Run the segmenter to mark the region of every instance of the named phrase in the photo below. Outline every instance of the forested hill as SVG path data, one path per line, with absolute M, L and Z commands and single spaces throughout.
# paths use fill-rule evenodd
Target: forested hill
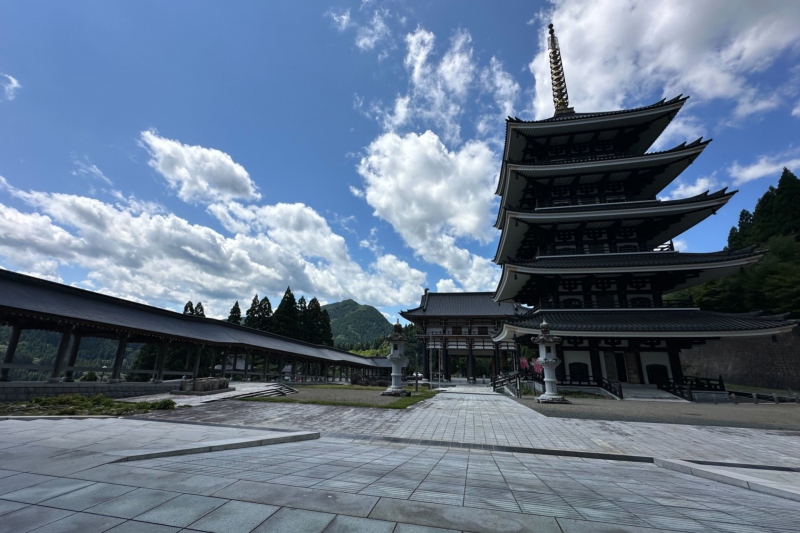
M 791 318 L 800 318 L 800 180 L 788 169 L 784 169 L 777 187 L 770 187 L 758 201 L 752 214 L 744 209 L 740 214 L 738 226 L 731 229 L 728 239 L 728 249 L 736 250 L 751 246 L 769 249 L 768 253 L 757 263 L 734 275 L 669 295 L 670 299 L 680 299 L 691 298 L 701 309 L 726 312 L 740 312 L 763 311 L 767 313 L 789 313 Z
M 371 306 L 359 304 L 351 299 L 323 306 L 330 316 L 331 329 L 335 346 L 352 345 L 363 342 L 372 341 L 379 337 L 389 335 L 392 330 L 392 325 L 377 309 Z

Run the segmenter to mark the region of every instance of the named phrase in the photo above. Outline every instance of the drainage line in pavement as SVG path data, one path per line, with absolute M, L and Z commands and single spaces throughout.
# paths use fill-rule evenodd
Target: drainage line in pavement
M 151 418 L 139 416 L 126 416 L 125 419 L 152 422 L 158 422 L 180 424 L 204 426 L 238 429 L 258 430 L 262 431 L 283 432 L 292 432 L 303 431 L 305 430 L 282 428 L 278 428 L 259 426 L 239 425 L 223 424 L 204 422 L 171 419 Z
M 688 462 L 701 465 L 749 469 L 776 471 L 791 472 L 800 472 L 800 468 L 764 465 L 737 463 L 721 462 L 697 460 L 685 460 Z
M 324 433 L 322 437 L 333 438 L 342 438 L 356 440 L 405 444 L 454 448 L 516 453 L 561 456 L 591 459 L 650 463 L 655 462 L 652 457 L 584 451 L 541 448 L 531 448 L 511 446 L 469 443 L 436 440 L 414 439 L 395 437 L 383 437 L 366 435 L 342 433 Z

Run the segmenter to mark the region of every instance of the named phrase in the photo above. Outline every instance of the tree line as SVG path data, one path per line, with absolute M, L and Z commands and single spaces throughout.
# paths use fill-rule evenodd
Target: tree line
M 758 201 L 753 212 L 742 210 L 736 227 L 732 227 L 728 235 L 727 250 L 738 250 L 752 246 L 762 249 L 768 249 L 768 253 L 755 264 L 733 275 L 668 295 L 668 299 L 691 299 L 700 309 L 724 312 L 749 312 L 757 310 L 772 314 L 788 313 L 791 318 L 800 318 L 800 181 L 789 169 L 784 168 L 777 187 L 770 186 L 767 191 Z
M 322 309 L 320 304 L 315 296 L 308 303 L 303 295 L 297 301 L 289 286 L 286 291 L 278 307 L 273 311 L 271 303 L 267 296 L 260 298 L 257 293 L 253 298 L 243 318 L 238 299 L 231 308 L 227 322 L 238 324 L 257 330 L 271 333 L 314 344 L 334 346 L 331 329 L 330 318 L 326 310 Z M 201 302 L 193 307 L 191 301 L 186 304 L 184 313 L 203 316 Z M 199 306 L 202 313 L 197 313 Z

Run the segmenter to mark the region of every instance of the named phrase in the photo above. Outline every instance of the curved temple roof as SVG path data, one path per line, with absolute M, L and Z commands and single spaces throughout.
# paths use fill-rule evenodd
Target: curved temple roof
M 97 336 L 110 336 L 118 331 L 135 335 L 137 342 L 153 342 L 168 340 L 224 347 L 237 347 L 276 352 L 373 367 L 381 366 L 373 360 L 329 347 L 311 344 L 214 319 L 186 315 L 12 272 L 0 269 L 0 323 L 11 323 L 15 321 L 25 321 L 42 327 L 71 324 L 95 332 Z
M 416 318 L 429 318 L 453 316 L 458 317 L 498 317 L 505 318 L 510 315 L 514 315 L 528 311 L 530 309 L 514 303 L 497 303 L 492 299 L 493 293 L 485 292 L 443 293 L 427 292 L 423 296 L 419 307 L 399 312 L 406 319 L 412 321 Z
M 705 193 L 689 198 L 668 201 L 652 200 L 637 202 L 625 202 L 542 208 L 529 212 L 521 212 L 505 211 L 506 220 L 495 256 L 494 261 L 499 264 L 517 256 L 528 229 L 529 225 L 554 226 L 598 222 L 612 220 L 644 220 L 675 216 L 683 217 L 679 221 L 652 238 L 656 243 L 653 247 L 675 237 L 709 216 L 725 204 L 737 191 L 728 192 L 724 189 L 712 194 Z M 517 221 L 524 223 L 518 228 Z
M 643 154 L 584 158 L 536 165 L 504 163 L 495 194 L 502 196 L 501 207 L 518 202 L 525 183 L 512 179 L 511 172 L 526 180 L 555 180 L 570 183 L 578 176 L 614 174 L 633 173 L 640 171 L 655 173 L 650 184 L 643 190 L 642 195 L 655 196 L 681 174 L 703 151 L 712 140 L 698 140 L 689 144 L 683 144 L 666 151 Z
M 782 317 L 710 312 L 697 309 L 670 309 L 654 308 L 650 309 L 576 310 L 539 310 L 521 317 L 510 317 L 493 340 L 498 342 L 526 335 L 539 335 L 541 323 L 546 320 L 554 335 L 590 337 L 676 337 L 711 338 L 741 336 L 755 336 L 789 332 L 797 325 L 797 321 L 787 320 Z

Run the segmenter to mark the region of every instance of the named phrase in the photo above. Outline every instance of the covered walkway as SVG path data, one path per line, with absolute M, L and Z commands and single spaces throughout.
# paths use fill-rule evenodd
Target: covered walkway
M 0 325 L 10 326 L 12 331 L 0 368 L 0 381 L 9 381 L 11 369 L 47 370 L 50 374 L 49 382 L 73 381 L 74 371 L 110 372 L 110 383 L 120 383 L 127 343 L 145 343 L 158 345 L 158 355 L 153 369 L 124 370 L 125 372 L 151 374 L 153 383 L 161 383 L 166 375 L 184 375 L 199 376 L 201 351 L 205 348 L 219 349 L 210 367 L 221 364 L 221 374 L 242 374 L 246 377 L 252 376 L 257 362 L 261 363 L 261 378 L 280 377 L 285 365 L 290 365 L 292 376 L 302 365 L 305 375 L 313 374 L 323 379 L 348 377 L 354 370 L 372 376 L 387 374 L 388 365 L 383 358 L 366 358 L 327 346 L 315 345 L 209 318 L 186 315 L 0 269 Z M 25 328 L 59 332 L 61 336 L 56 355 L 51 365 L 14 363 L 14 357 L 21 333 Z M 118 346 L 112 368 L 76 367 L 81 338 L 96 337 L 118 340 Z M 193 370 L 164 368 L 169 346 L 195 348 Z M 236 360 L 241 357 L 245 365 L 238 364 Z M 232 357 L 235 364 L 228 366 Z

